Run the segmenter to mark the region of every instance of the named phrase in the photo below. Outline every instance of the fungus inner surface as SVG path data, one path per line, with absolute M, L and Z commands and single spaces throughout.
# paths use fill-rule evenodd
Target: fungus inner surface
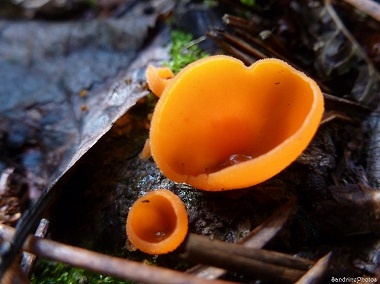
M 134 217 L 132 226 L 137 236 L 141 239 L 147 242 L 156 243 L 162 241 L 171 235 L 174 231 L 176 227 L 176 220 L 177 220 L 175 211 L 171 203 L 166 198 L 162 196 L 156 195 L 157 196 L 152 196 L 147 199 L 141 200 L 137 206 Z
M 246 68 L 241 62 L 234 60 L 215 60 L 193 66 L 189 72 L 181 74 L 162 99 L 160 109 L 164 115 L 160 115 L 156 122 L 160 127 L 160 138 L 157 144 L 160 154 L 166 157 L 166 164 L 174 171 L 181 174 L 194 176 L 219 170 L 235 155 L 255 158 L 265 154 L 277 146 L 297 132 L 305 120 L 312 106 L 314 97 L 309 82 L 304 79 L 282 64 L 274 62 L 264 62 Z M 164 97 L 171 97 L 166 102 Z

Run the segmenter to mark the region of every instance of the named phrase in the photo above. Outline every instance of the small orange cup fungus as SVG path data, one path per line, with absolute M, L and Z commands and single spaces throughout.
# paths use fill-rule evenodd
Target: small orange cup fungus
M 187 183 L 199 189 L 214 191 L 248 187 L 269 179 L 284 169 L 302 153 L 313 137 L 320 123 L 324 109 L 323 96 L 319 87 L 313 80 L 281 60 L 275 59 L 262 59 L 247 67 L 240 61 L 229 56 L 217 55 L 199 60 L 187 66 L 170 80 L 163 80 L 161 86 L 166 86 L 153 114 L 150 131 L 150 141 L 152 155 L 157 165 L 166 176 L 174 181 Z M 149 86 L 149 74 L 147 73 Z
M 170 191 L 165 189 L 159 189 L 148 193 L 136 201 L 131 208 L 127 218 L 126 227 L 126 232 L 129 240 L 133 246 L 146 253 L 153 254 L 162 254 L 170 252 L 176 249 L 184 240 L 187 234 L 188 226 L 188 219 L 186 209 L 184 204 L 179 197 Z
M 148 85 L 153 93 L 158 97 L 160 97 L 170 79 L 174 77 L 174 75 L 171 69 L 167 67 L 155 68 L 152 66 L 148 66 L 147 70 L 146 71 L 146 76 Z

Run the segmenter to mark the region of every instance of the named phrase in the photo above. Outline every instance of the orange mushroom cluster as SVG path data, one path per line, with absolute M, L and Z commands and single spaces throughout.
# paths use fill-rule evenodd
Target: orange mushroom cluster
M 210 191 L 227 190 L 248 187 L 262 182 L 274 176 L 285 168 L 300 155 L 310 142 L 320 123 L 324 109 L 323 97 L 319 87 L 313 80 L 281 60 L 275 59 L 263 59 L 247 67 L 240 61 L 229 56 L 217 55 L 199 60 L 187 66 L 175 76 L 167 70 L 150 66 L 147 70 L 147 79 L 150 89 L 161 97 L 157 104 L 151 121 L 150 140 L 152 156 L 163 174 L 175 182 L 186 183 L 196 188 Z
M 188 225 L 188 219 L 186 209 L 184 204 L 179 197 L 170 191 L 163 189 L 159 189 L 150 192 L 137 200 L 130 209 L 127 219 L 126 226 L 126 232 L 129 240 L 134 247 L 146 253 L 153 254 L 162 254 L 170 252 L 176 249 L 183 241 L 187 235 Z

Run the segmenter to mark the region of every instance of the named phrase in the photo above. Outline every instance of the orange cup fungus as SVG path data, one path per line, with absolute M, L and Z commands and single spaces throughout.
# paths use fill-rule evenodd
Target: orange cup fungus
M 158 82 L 164 87 L 161 97 L 157 104 L 152 118 L 150 132 L 150 142 L 152 155 L 159 168 L 167 177 L 176 182 L 184 182 L 196 188 L 211 191 L 234 189 L 248 187 L 269 179 L 284 169 L 302 153 L 313 137 L 320 123 L 324 109 L 324 102 L 320 88 L 313 80 L 281 60 L 275 59 L 262 59 L 247 67 L 240 61 L 229 56 L 217 55 L 199 60 L 187 66 L 171 79 L 164 78 L 160 81 L 159 71 L 153 72 L 154 67 L 148 67 L 147 80 L 152 91 L 156 90 Z M 149 74 L 156 74 L 154 81 Z
M 170 79 L 174 77 L 174 75 L 172 71 L 169 67 L 166 67 L 156 68 L 150 65 L 146 70 L 146 74 L 147 82 L 152 92 L 158 97 L 160 97 Z
M 136 201 L 131 208 L 128 215 L 126 225 L 126 232 L 129 240 L 133 246 L 146 253 L 153 254 L 162 254 L 170 252 L 176 249 L 184 240 L 187 234 L 188 226 L 188 219 L 186 209 L 184 204 L 179 197 L 170 191 L 163 189 L 159 189 L 148 193 Z

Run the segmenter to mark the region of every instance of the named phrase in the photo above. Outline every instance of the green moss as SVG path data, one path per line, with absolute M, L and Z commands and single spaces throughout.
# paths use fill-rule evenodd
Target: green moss
M 241 3 L 247 6 L 252 7 L 255 5 L 255 0 L 240 0 Z
M 100 284 L 118 284 L 133 283 L 130 282 L 118 280 L 109 276 L 101 275 L 84 270 L 85 269 L 74 268 L 64 264 L 51 261 L 45 260 L 38 262 L 36 268 L 35 268 L 31 278 L 31 284 L 53 284 L 57 283 L 62 284 L 89 284 L 93 283 Z
M 166 64 L 175 74 L 179 72 L 182 68 L 191 63 L 201 58 L 209 56 L 208 54 L 200 49 L 196 42 L 193 39 L 191 34 L 178 30 L 174 30 L 171 32 L 171 36 L 172 46 L 170 52 L 171 57 L 171 61 Z

